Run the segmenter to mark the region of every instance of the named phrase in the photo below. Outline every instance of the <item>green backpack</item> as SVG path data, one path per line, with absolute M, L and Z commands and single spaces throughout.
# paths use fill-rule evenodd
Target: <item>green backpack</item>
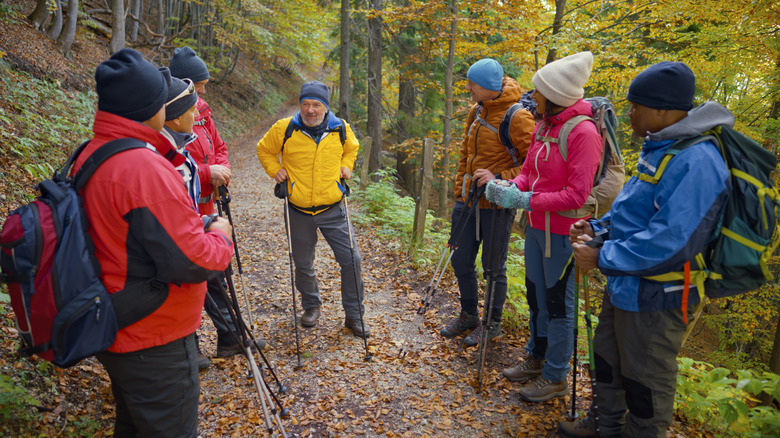
M 685 272 L 675 272 L 646 278 L 662 282 L 682 281 L 687 285 L 696 284 L 703 303 L 703 295 L 713 298 L 732 296 L 754 290 L 773 279 L 768 263 L 780 241 L 780 226 L 778 222 L 778 208 L 780 204 L 780 194 L 775 187 L 773 176 L 777 163 L 775 156 L 752 139 L 728 126 L 722 125 L 703 133 L 700 137 L 679 141 L 668 150 L 654 175 L 640 174 L 639 179 L 655 184 L 659 181 L 669 161 L 679 152 L 696 144 L 709 140 L 717 145 L 729 170 L 732 192 L 721 216 L 721 225 L 703 253 L 698 254 L 693 262 L 686 263 Z M 683 293 L 683 305 L 687 308 L 687 293 Z

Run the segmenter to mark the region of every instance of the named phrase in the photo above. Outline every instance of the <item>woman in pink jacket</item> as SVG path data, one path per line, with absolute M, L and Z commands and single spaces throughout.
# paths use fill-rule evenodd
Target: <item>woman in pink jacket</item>
M 528 224 L 526 228 L 525 255 L 527 298 L 530 311 L 529 325 L 531 335 L 526 348 L 527 356 L 518 365 L 503 370 L 503 374 L 511 381 L 528 381 L 520 390 L 521 397 L 527 401 L 538 402 L 567 394 L 569 390 L 566 379 L 573 350 L 574 298 L 574 283 L 572 249 L 568 241 L 569 227 L 579 219 L 571 210 L 583 207 L 591 190 L 601 155 L 602 140 L 594 123 L 587 121 L 575 125 L 568 136 L 567 152 L 563 152 L 557 143 L 560 131 L 566 122 L 576 116 L 592 116 L 591 104 L 583 99 L 583 87 L 592 71 L 593 55 L 589 52 L 581 52 L 550 63 L 539 70 L 532 79 L 535 89 L 533 96 L 537 103 L 537 112 L 543 117 L 533 132 L 533 140 L 521 173 L 511 181 L 491 181 L 487 188 L 487 196 L 490 201 L 507 208 L 521 208 L 528 211 Z

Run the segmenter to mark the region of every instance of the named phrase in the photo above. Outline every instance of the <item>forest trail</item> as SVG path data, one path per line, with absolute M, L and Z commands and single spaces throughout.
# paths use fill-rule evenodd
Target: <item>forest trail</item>
M 506 436 L 555 436 L 555 426 L 570 406 L 569 396 L 538 404 L 522 403 L 517 394 L 518 386 L 501 377 L 501 368 L 515 364 L 526 339 L 505 336 L 492 342 L 488 350 L 482 392 L 475 391 L 478 348 L 463 349 L 462 338 L 443 339 L 437 329 L 457 311 L 457 287 L 448 273 L 405 360 L 398 359 L 399 343 L 410 326 L 420 294 L 432 272 L 417 273 L 407 267 L 403 256 L 379 241 L 369 228 L 355 227 L 362 258 L 366 297 L 365 320 L 372 332 L 367 345 L 374 359 L 366 361 L 363 341 L 344 328 L 338 266 L 327 243 L 321 238 L 317 245 L 316 264 L 323 303 L 322 316 L 316 329 L 300 328 L 303 368 L 297 369 L 290 277 L 282 202 L 273 195 L 274 183 L 263 170 L 255 155 L 255 144 L 277 119 L 294 113 L 297 107 L 294 100 L 256 129 L 228 144 L 233 175 L 230 203 L 256 335 L 269 341 L 264 353 L 288 391 L 281 395 L 270 377 L 267 381 L 291 416 L 281 421 L 289 436 L 445 436 L 449 437 Z M 200 436 L 262 436 L 267 431 L 254 382 L 247 377 L 248 362 L 242 355 L 227 359 L 212 359 L 212 367 L 201 373 Z M 215 354 L 216 336 L 210 321 L 205 315 L 200 344 L 206 356 Z M 242 283 L 234 266 L 234 284 L 246 323 L 250 316 L 245 312 Z M 359 206 L 349 203 L 354 214 Z

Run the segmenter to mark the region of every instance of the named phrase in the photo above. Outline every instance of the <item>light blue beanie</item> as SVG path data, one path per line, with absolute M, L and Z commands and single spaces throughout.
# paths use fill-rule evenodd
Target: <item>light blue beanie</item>
M 484 58 L 472 64 L 467 73 L 467 78 L 478 85 L 488 90 L 495 91 L 500 91 L 502 88 L 502 82 L 504 74 L 503 69 L 499 62 L 491 58 Z

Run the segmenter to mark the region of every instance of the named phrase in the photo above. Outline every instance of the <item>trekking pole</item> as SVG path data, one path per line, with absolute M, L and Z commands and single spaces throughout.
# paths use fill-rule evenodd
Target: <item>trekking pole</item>
M 228 286 L 227 292 L 221 282 L 217 282 L 218 288 L 226 303 L 230 303 L 227 307 L 229 315 L 235 324 L 236 329 L 232 330 L 224 317 L 220 312 L 220 317 L 225 325 L 227 326 L 236 341 L 241 343 L 242 346 L 246 346 L 248 340 L 251 339 L 260 357 L 268 368 L 270 373 L 279 387 L 279 393 L 287 393 L 287 388 L 281 382 L 274 371 L 272 366 L 263 352 L 253 332 L 249 330 L 241 315 L 236 294 L 234 285 L 232 281 L 232 269 L 229 265 L 225 273 Z M 216 305 L 212 298 L 211 303 Z
M 241 282 L 243 295 L 244 295 L 245 307 L 249 317 L 249 325 L 251 330 L 255 329 L 252 312 L 249 304 L 247 292 L 243 274 L 243 271 L 238 243 L 236 236 L 235 228 L 229 206 L 231 198 L 228 190 L 226 186 L 219 186 L 218 189 L 219 201 L 217 204 L 219 210 L 220 207 L 224 210 L 232 229 L 232 238 L 234 243 L 234 247 L 239 277 Z
M 577 374 L 577 364 L 578 360 L 577 355 L 578 331 L 579 304 L 580 284 L 581 273 L 580 268 L 575 266 L 575 285 L 574 308 L 575 312 L 574 317 L 574 343 L 573 366 L 572 391 L 572 396 L 571 411 L 568 418 L 571 422 L 577 419 L 576 411 L 576 396 Z
M 432 277 L 425 289 L 421 300 L 416 311 L 416 315 L 414 319 L 406 332 L 399 349 L 399 356 L 403 359 L 409 351 L 407 344 L 411 347 L 411 341 L 413 340 L 415 331 L 417 330 L 430 306 L 440 283 L 444 275 L 458 246 L 457 244 L 465 228 L 468 220 L 474 212 L 474 207 L 468 207 L 469 203 L 474 199 L 476 193 L 479 193 L 478 200 L 485 186 L 476 189 L 476 184 L 473 184 L 470 190 L 465 203 L 467 208 L 461 211 L 449 240 L 446 244 Z M 464 214 L 466 214 L 466 221 L 464 221 Z M 441 269 L 442 265 L 446 257 L 446 261 Z
M 244 354 L 249 365 L 249 377 L 254 378 L 255 385 L 260 399 L 261 405 L 263 411 L 266 428 L 270 434 L 273 428 L 272 418 L 275 421 L 281 432 L 283 437 L 288 437 L 281 422 L 281 417 L 285 417 L 289 416 L 289 410 L 283 406 L 262 377 L 261 370 L 258 366 L 253 354 L 251 344 L 244 341 L 241 345 L 244 346 Z M 237 327 L 241 327 L 242 332 L 237 334 L 235 330 L 229 328 L 236 341 L 240 338 L 246 340 L 246 325 L 240 318 L 240 314 L 236 315 L 234 309 L 228 308 L 229 312 L 234 321 L 242 321 Z M 225 299 L 228 299 L 227 294 L 220 281 L 219 288 Z M 213 298 L 207 294 L 206 298 L 212 306 L 217 306 Z M 224 316 L 220 313 L 219 315 L 225 325 L 229 327 Z M 279 391 L 284 393 L 287 389 L 282 386 Z M 256 348 L 258 352 L 262 355 L 261 349 Z M 273 371 L 268 365 L 269 370 Z M 278 411 L 275 406 L 279 407 Z
M 274 191 L 275 196 L 284 200 L 284 212 L 288 254 L 290 272 L 291 294 L 292 292 L 293 314 L 294 328 L 296 343 L 297 365 L 294 369 L 298 369 L 302 368 L 300 348 L 300 336 L 298 327 L 297 312 L 297 303 L 295 285 L 293 258 L 291 244 L 291 232 L 289 214 L 289 194 L 287 188 L 287 182 L 286 181 L 276 184 Z
M 595 357 L 593 343 L 593 334 L 591 316 L 590 303 L 588 287 L 588 278 L 585 274 L 583 277 L 583 292 L 585 307 L 585 318 L 589 352 L 589 366 L 592 388 L 592 400 L 591 409 L 597 436 L 599 433 L 599 418 L 596 394 L 597 388 L 595 362 Z
M 497 253 L 503 249 L 503 238 L 501 237 L 501 245 L 496 249 L 496 228 L 497 216 L 501 216 L 498 222 L 498 228 L 503 231 L 508 209 L 502 209 L 499 211 L 497 205 L 493 203 L 492 208 L 491 228 L 488 243 L 490 247 L 488 254 L 489 254 L 488 268 L 485 273 L 487 281 L 485 303 L 485 310 L 482 311 L 485 317 L 481 322 L 483 330 L 480 341 L 478 369 L 478 391 L 482 390 L 483 371 L 486 355 L 489 333 L 489 329 L 492 316 L 494 296 L 495 294 L 495 284 L 497 265 L 497 261 L 501 256 Z M 483 251 L 487 248 L 483 247 Z
M 354 237 L 353 230 L 349 214 L 349 210 L 347 202 L 347 198 L 350 194 L 350 189 L 345 180 L 342 178 L 341 183 L 343 187 L 344 197 L 343 195 L 345 213 L 348 226 L 348 231 L 350 243 L 350 250 L 353 266 L 353 270 L 357 301 L 358 299 L 359 317 L 365 350 L 365 354 L 364 361 L 371 361 L 372 357 L 369 353 L 363 315 L 363 311 L 365 307 L 361 301 L 360 292 L 360 280 L 358 277 L 358 267 L 355 259 L 354 248 Z

